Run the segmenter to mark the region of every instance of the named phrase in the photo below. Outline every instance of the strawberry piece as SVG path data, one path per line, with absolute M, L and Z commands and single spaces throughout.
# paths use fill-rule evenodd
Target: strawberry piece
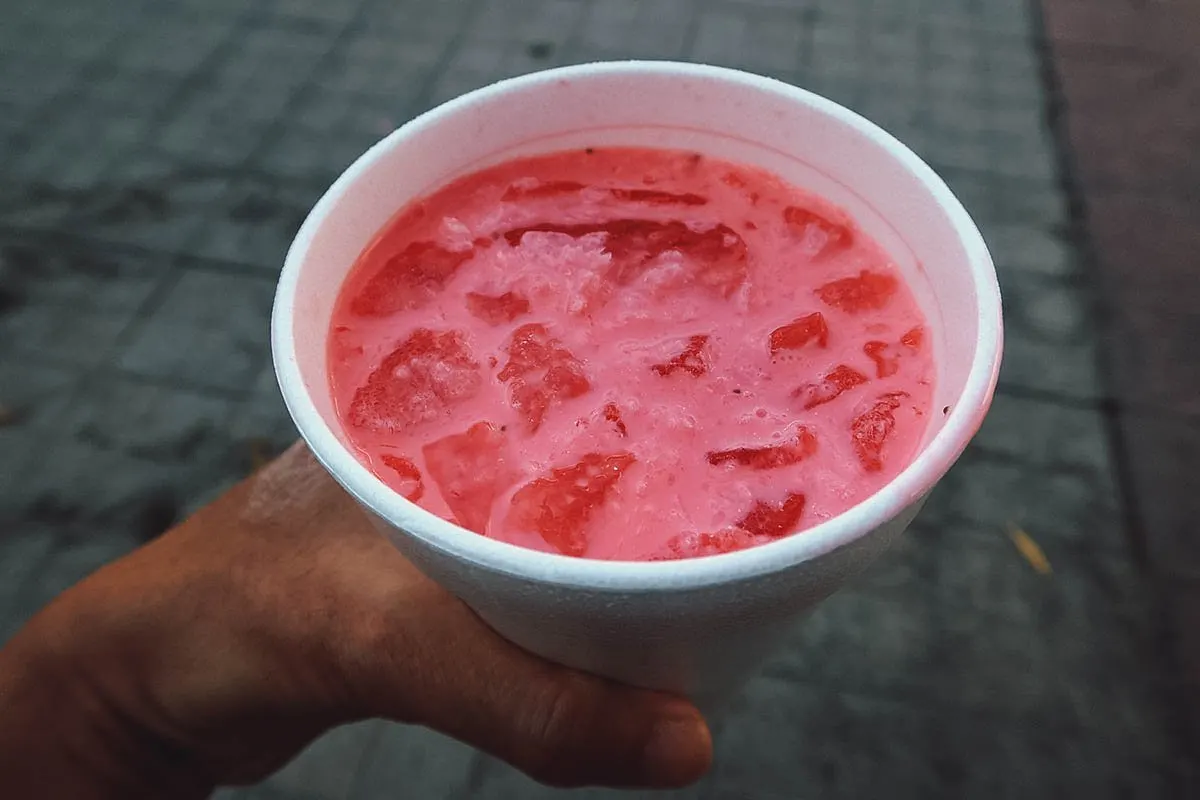
M 478 422 L 463 433 L 447 436 L 424 446 L 423 454 L 427 468 L 440 493 L 459 525 L 485 535 L 494 503 L 499 494 L 517 481 L 519 474 L 512 464 L 507 449 L 507 438 L 496 426 L 487 422 Z
M 762 447 L 745 447 L 707 453 L 707 460 L 711 465 L 735 464 L 757 470 L 773 469 L 797 464 L 816 453 L 817 441 L 815 436 L 807 427 L 799 427 L 796 432 L 795 440 L 784 444 Z
M 627 285 L 638 279 L 660 255 L 669 251 L 676 251 L 688 257 L 696 271 L 694 277 L 698 284 L 727 297 L 742 286 L 748 275 L 746 244 L 737 232 L 721 223 L 705 231 L 695 231 L 682 222 L 630 219 L 600 223 L 563 224 L 547 223 L 511 230 L 505 233 L 507 242 L 515 248 L 527 232 L 561 233 L 576 238 L 597 234 L 605 234 L 605 251 L 612 256 L 612 280 L 620 285 Z
M 665 553 L 652 560 L 674 560 L 715 555 L 732 552 L 748 548 L 758 543 L 753 535 L 738 528 L 730 528 L 714 533 L 696 533 L 677 536 L 668 541 Z
M 816 256 L 821 256 L 849 248 L 853 243 L 853 234 L 848 226 L 836 223 L 815 212 L 794 206 L 784 208 L 783 217 L 788 227 L 801 238 L 813 235 L 816 246 Z
M 513 321 L 518 317 L 530 312 L 531 307 L 527 298 L 520 294 L 509 291 L 497 296 L 492 296 L 474 292 L 469 292 L 466 296 L 466 303 L 468 311 L 474 316 L 490 325 L 495 326 Z
M 654 364 L 651 368 L 660 376 L 667 377 L 679 371 L 683 371 L 695 377 L 700 377 L 708 372 L 709 367 L 703 351 L 709 339 L 708 335 L 693 335 L 689 340 L 684 350 L 665 364 Z
M 906 392 L 894 392 L 880 397 L 871 409 L 854 419 L 851 425 L 852 438 L 856 453 L 864 469 L 868 472 L 877 472 L 883 469 L 882 451 L 887 439 L 893 432 L 896 424 L 894 411 L 900 407 L 903 398 L 908 397 Z
M 474 255 L 474 250 L 450 251 L 433 242 L 413 242 L 401 252 L 388 259 L 380 270 L 373 275 L 350 303 L 350 313 L 365 317 L 380 317 L 420 307 L 431 300 L 446 284 L 459 268 Z
M 825 376 L 820 384 L 808 384 L 797 389 L 793 392 L 791 396 L 803 399 L 803 408 L 807 410 L 831 402 L 845 392 L 868 382 L 868 378 L 860 372 L 846 365 L 840 365 Z
M 588 548 L 586 525 L 611 492 L 627 468 L 635 462 L 634 456 L 626 452 L 606 455 L 590 453 L 573 466 L 551 470 L 549 476 L 536 479 L 519 489 L 512 498 L 512 514 L 509 519 L 516 527 L 537 532 L 549 544 L 565 555 L 580 557 Z
M 583 184 L 578 182 L 562 180 L 541 182 L 531 186 L 524 186 L 516 184 L 510 185 L 501 197 L 502 201 L 511 201 L 523 199 L 532 199 L 553 197 L 580 192 L 587 187 Z
M 708 199 L 702 196 L 690 193 L 678 194 L 658 190 L 636 189 L 625 189 L 615 188 L 609 190 L 609 194 L 618 201 L 643 203 L 653 205 L 676 205 L 701 206 L 708 204 Z
M 815 312 L 794 321 L 773 331 L 770 336 L 770 351 L 773 355 L 782 350 L 798 350 L 813 342 L 820 348 L 826 348 L 828 343 L 828 328 L 823 315 L 819 312 Z
M 583 364 L 539 323 L 531 323 L 519 327 L 513 333 L 507 348 L 509 361 L 498 375 L 499 379 L 510 384 L 510 402 L 524 417 L 532 432 L 538 430 L 550 408 L 555 404 L 583 395 L 591 389 L 591 385 L 583 370 Z
M 879 310 L 885 307 L 898 289 L 899 283 L 895 276 L 862 270 L 858 276 L 840 279 L 824 285 L 817 290 L 817 294 L 823 302 L 830 306 L 852 314 L 870 310 Z
M 424 486 L 421 473 L 417 466 L 408 458 L 389 454 L 384 454 L 380 457 L 384 465 L 395 472 L 396 478 L 380 476 L 389 486 L 407 499 L 413 502 L 420 500 L 424 493 Z
M 868 341 L 863 348 L 864 353 L 875 362 L 877 378 L 885 378 L 894 375 L 899 369 L 899 356 L 888 356 L 889 345 L 881 341 Z
M 789 493 L 784 501 L 777 506 L 758 500 L 737 526 L 752 535 L 778 538 L 793 533 L 804 511 L 806 500 L 805 495 L 797 493 Z
M 366 384 L 357 390 L 351 402 L 347 419 L 352 426 L 375 431 L 395 431 L 423 423 L 445 414 L 447 407 L 474 396 L 479 390 L 482 382 L 479 365 L 474 359 L 462 333 L 456 330 L 441 332 L 420 328 L 413 331 L 369 376 Z
M 621 412 L 618 406 L 614 403 L 610 403 L 606 404 L 603 410 L 605 419 L 613 424 L 619 435 L 622 437 L 627 437 L 627 428 L 622 418 Z
M 919 350 L 923 344 L 924 336 L 924 330 L 922 326 L 918 326 L 913 328 L 904 334 L 901 339 L 901 343 L 907 347 L 915 350 Z

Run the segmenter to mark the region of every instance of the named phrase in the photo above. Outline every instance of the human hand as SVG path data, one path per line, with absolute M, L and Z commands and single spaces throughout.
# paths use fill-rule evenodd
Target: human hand
M 373 716 L 428 726 L 496 755 L 544 783 L 563 786 L 591 785 L 669 787 L 688 784 L 701 776 L 711 760 L 711 738 L 699 711 L 682 699 L 618 685 L 543 661 L 511 645 L 485 626 L 466 606 L 423 576 L 369 524 L 364 514 L 300 444 L 162 538 L 101 570 L 53 602 L 0 652 L 0 797 L 204 797 L 215 785 L 254 782 L 278 768 L 327 728 Z

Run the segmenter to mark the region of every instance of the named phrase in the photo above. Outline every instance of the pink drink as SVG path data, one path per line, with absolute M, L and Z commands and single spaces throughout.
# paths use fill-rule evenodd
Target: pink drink
M 481 534 L 531 548 L 593 558 L 633 560 L 691 557 L 739 549 L 803 530 L 848 509 L 890 481 L 914 456 L 929 417 L 934 369 L 920 310 L 889 258 L 838 209 L 761 171 L 687 153 L 644 149 L 571 151 L 506 163 L 463 178 L 404 210 L 361 255 L 340 293 L 333 316 L 329 360 L 333 396 L 345 431 L 364 463 L 394 489 L 433 512 Z

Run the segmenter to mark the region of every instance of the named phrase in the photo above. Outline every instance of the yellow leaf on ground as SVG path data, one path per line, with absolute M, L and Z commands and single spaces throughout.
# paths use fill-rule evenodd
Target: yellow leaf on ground
M 1040 546 L 1024 530 L 1017 526 L 1010 524 L 1008 532 L 1010 538 L 1018 551 L 1039 574 L 1048 575 L 1052 573 L 1051 565 Z

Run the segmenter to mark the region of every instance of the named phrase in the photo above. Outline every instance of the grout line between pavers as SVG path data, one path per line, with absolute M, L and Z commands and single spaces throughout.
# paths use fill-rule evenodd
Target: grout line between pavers
M 821 18 L 821 14 L 819 8 L 815 6 L 807 6 L 801 11 L 802 27 L 798 66 L 801 75 L 808 76 L 812 75 L 815 41 L 815 30 Z
M 25 573 L 12 597 L 13 601 L 13 609 L 6 610 L 5 615 L 10 617 L 15 610 L 26 610 L 36 614 L 40 612 L 44 605 L 34 609 L 28 609 L 36 588 L 41 581 L 43 574 L 58 555 L 62 541 L 62 532 L 55 526 L 54 530 L 45 534 L 52 537 L 52 543 L 31 568 Z M 22 619 L 19 626 L 13 632 L 14 634 L 25 626 L 30 619 Z
M 1035 387 L 1016 384 L 1003 380 L 997 385 L 996 395 L 1006 396 L 1045 403 L 1054 406 L 1079 410 L 1101 411 L 1111 403 L 1111 399 L 1103 395 L 1092 398 L 1082 396 L 1070 395 L 1050 390 L 1045 390 Z
M 1096 477 L 1096 471 L 1092 466 L 1050 459 L 1043 461 L 1032 457 L 1017 455 L 1001 450 L 991 448 L 983 444 L 972 444 L 970 451 L 976 458 L 992 464 L 1008 466 L 1022 467 L 1063 476 L 1085 479 L 1092 479 Z
M 314 90 L 319 84 L 317 77 L 328 63 L 339 55 L 349 41 L 352 34 L 364 26 L 366 19 L 363 11 L 371 0 L 357 0 L 358 4 L 353 15 L 343 23 L 326 48 L 315 60 L 304 80 L 291 93 L 262 133 L 257 143 L 235 168 L 241 170 L 257 162 L 263 152 L 273 147 L 277 143 L 280 133 L 288 127 L 291 114 Z
M 369 740 L 360 752 L 353 768 L 353 774 L 346 792 L 340 800 L 355 800 L 364 789 L 364 776 L 368 765 L 371 761 L 381 750 L 387 726 L 399 724 L 394 722 L 381 720 L 382 724 L 376 725 Z
M 700 28 L 704 15 L 714 7 L 716 0 L 702 0 L 702 2 L 694 3 L 689 15 L 688 24 L 680 43 L 678 54 L 679 59 L 694 61 L 694 51 Z
M 150 247 L 133 243 L 112 241 L 99 237 L 54 230 L 42 230 L 32 231 L 27 228 L 7 226 L 0 223 L 0 240 L 16 243 L 31 243 L 43 244 L 47 239 L 53 239 L 53 245 L 60 250 L 65 249 L 75 253 L 125 255 L 148 259 L 160 259 L 179 264 L 184 271 L 198 270 L 222 274 L 234 274 L 247 279 L 274 284 L 278 279 L 277 269 L 267 270 L 260 265 L 249 262 L 234 261 L 207 256 L 197 256 L 175 249 Z
M 472 753 L 468 764 L 464 790 L 461 796 L 465 800 L 478 797 L 478 793 L 484 789 L 484 784 L 487 774 L 490 756 L 473 747 Z
M 1042 13 L 1042 0 L 1027 0 L 1032 7 L 1034 24 L 1034 46 L 1041 63 L 1042 82 L 1047 87 L 1044 111 L 1048 127 L 1053 132 L 1058 165 L 1059 186 L 1067 198 L 1068 216 L 1074 246 L 1082 252 L 1084 266 L 1094 273 L 1099 259 L 1086 228 L 1086 197 L 1074 174 L 1064 106 L 1063 88 L 1059 82 L 1050 40 L 1046 35 Z M 1143 568 L 1149 565 L 1148 544 L 1130 466 L 1130 461 L 1120 424 L 1121 404 L 1113 389 L 1115 378 L 1106 348 L 1096 347 L 1096 368 L 1109 401 L 1102 407 L 1109 446 L 1113 456 L 1115 473 L 1121 498 L 1123 524 L 1132 556 Z M 1092 283 L 1084 286 L 1101 331 L 1111 325 L 1112 314 L 1108 304 Z
M 184 392 L 217 400 L 237 402 L 245 400 L 248 395 L 245 390 L 224 388 L 192 381 L 182 378 L 151 375 L 120 367 L 109 367 L 109 376 L 134 385 Z
M 474 22 L 481 13 L 485 4 L 485 0 L 471 0 L 456 30 L 430 68 L 429 73 L 418 92 L 413 97 L 411 111 L 422 112 L 432 100 L 439 80 L 460 51 Z
M 1083 253 L 1085 266 L 1094 271 L 1098 268 L 1099 254 L 1087 228 L 1087 193 L 1075 174 L 1065 103 L 1069 102 L 1058 74 L 1055 53 L 1056 44 L 1047 33 L 1043 4 L 1054 0 L 1027 0 L 1035 29 L 1033 33 L 1044 85 L 1048 87 L 1045 114 L 1054 143 L 1061 187 L 1067 197 L 1069 222 L 1076 245 Z M 1116 396 L 1105 406 L 1103 416 L 1116 479 L 1127 546 L 1140 567 L 1149 574 L 1153 566 L 1149 554 L 1149 543 L 1121 420 L 1126 409 Z M 1159 657 L 1181 677 L 1187 667 L 1175 642 L 1169 621 L 1172 613 L 1176 613 L 1167 587 L 1151 579 L 1150 584 L 1158 608 L 1167 611 L 1151 627 Z M 1179 745 L 1180 755 L 1189 753 L 1195 758 L 1200 752 L 1195 726 L 1188 724 L 1186 712 L 1167 714 L 1167 724 Z M 1116 378 L 1112 355 L 1103 347 L 1098 347 L 1095 358 L 1102 385 L 1113 388 Z M 1103 292 L 1093 287 L 1091 294 L 1102 328 L 1110 326 L 1114 317 L 1110 302 Z M 1171 708 L 1179 701 L 1174 695 L 1185 690 L 1178 688 L 1161 690 L 1163 709 Z M 1189 779 L 1185 776 L 1173 776 L 1176 790 Z
M 558 55 L 574 53 L 579 52 L 582 48 L 583 37 L 587 23 L 591 16 L 595 0 L 586 0 L 580 5 L 580 10 L 561 46 Z M 567 61 L 573 60 L 568 57 Z

